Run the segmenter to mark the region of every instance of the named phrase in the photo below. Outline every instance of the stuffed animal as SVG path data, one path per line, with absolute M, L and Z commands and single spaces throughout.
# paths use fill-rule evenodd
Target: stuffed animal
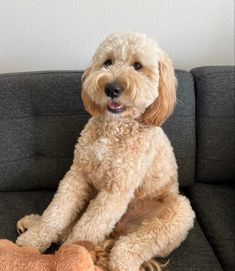
M 6 240 L 0 240 L 0 271 L 101 271 L 103 270 L 94 265 L 94 260 L 95 255 L 86 248 L 90 246 L 86 244 L 79 245 L 82 243 L 62 246 L 55 254 L 40 254 L 38 250 L 34 248 L 30 247 L 19 247 L 10 241 Z

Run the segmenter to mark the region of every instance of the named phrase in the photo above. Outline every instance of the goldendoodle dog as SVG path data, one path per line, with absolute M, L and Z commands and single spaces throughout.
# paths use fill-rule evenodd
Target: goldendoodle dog
M 73 164 L 60 183 L 58 190 L 50 204 L 41 216 L 33 215 L 22 218 L 17 225 L 22 234 L 18 238 L 16 242 L 19 246 L 33 246 L 43 252 L 54 242 L 62 241 L 66 244 L 82 240 L 87 240 L 99 245 L 114 232 L 116 242 L 110 253 L 109 260 L 109 270 L 116 271 L 137 271 L 143 263 L 154 256 L 165 257 L 181 244 L 193 226 L 194 214 L 189 201 L 185 196 L 179 194 L 177 168 L 175 156 L 170 142 L 160 126 L 172 114 L 176 101 L 176 80 L 171 60 L 158 46 L 154 41 L 142 34 L 134 33 L 116 33 L 110 35 L 101 43 L 93 57 L 90 67 L 84 72 L 83 79 L 82 98 L 86 109 L 92 116 L 82 132 L 75 147 Z M 80 213 L 86 207 L 85 212 Z

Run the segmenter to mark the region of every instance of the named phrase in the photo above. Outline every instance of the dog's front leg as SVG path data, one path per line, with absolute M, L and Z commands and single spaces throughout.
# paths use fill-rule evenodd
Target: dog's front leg
M 86 200 L 89 195 L 89 186 L 80 170 L 77 169 L 76 166 L 72 166 L 63 179 L 60 183 L 58 190 L 54 197 L 52 201 L 44 212 L 39 222 L 34 225 L 30 228 L 17 239 L 16 244 L 20 246 L 31 246 L 36 248 L 43 252 L 50 246 L 52 242 L 57 242 L 59 237 L 68 226 L 73 222 L 77 215 L 84 205 Z
M 96 244 L 104 240 L 112 231 L 115 225 L 125 212 L 126 212 L 128 204 L 133 196 L 133 190 L 129 189 L 121 192 L 114 191 L 116 192 L 101 191 L 94 200 L 91 201 L 86 211 L 82 217 L 74 227 L 71 233 L 65 243 L 66 244 L 72 243 L 79 240 L 87 240 L 92 242 Z

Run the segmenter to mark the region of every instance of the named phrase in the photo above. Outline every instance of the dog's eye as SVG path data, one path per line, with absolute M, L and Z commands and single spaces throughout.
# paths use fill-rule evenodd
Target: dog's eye
M 143 67 L 142 66 L 139 62 L 135 62 L 133 66 L 135 70 L 139 70 Z
M 112 65 L 112 60 L 110 59 L 106 60 L 104 63 L 104 67 L 107 67 Z

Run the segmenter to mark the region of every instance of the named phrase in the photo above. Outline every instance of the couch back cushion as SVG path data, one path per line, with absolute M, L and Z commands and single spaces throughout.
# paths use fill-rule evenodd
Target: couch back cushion
M 0 75 L 0 191 L 19 190 L 27 190 L 41 188 L 56 188 L 59 182 L 71 165 L 72 161 L 74 146 L 81 131 L 90 116 L 84 110 L 80 96 L 81 86 L 81 78 L 82 72 L 77 71 L 40 72 Z M 174 146 L 179 165 L 180 181 L 183 186 L 192 184 L 194 177 L 195 133 L 194 114 L 194 93 L 192 77 L 188 72 L 178 71 L 177 75 L 179 83 L 178 94 L 179 101 L 174 115 L 167 122 L 164 127 Z
M 193 185 L 195 177 L 196 138 L 195 111 L 195 96 L 194 83 L 193 78 L 191 74 L 185 71 L 181 70 L 176 70 L 176 75 L 178 83 L 177 92 L 177 104 L 174 112 L 172 116 L 163 124 L 163 128 L 166 133 L 171 141 L 173 146 L 177 161 L 179 169 L 179 180 L 181 187 L 185 187 Z
M 195 79 L 197 100 L 197 172 L 196 179 L 201 182 L 216 183 L 229 183 L 234 182 L 235 172 L 235 140 L 234 101 L 234 95 L 235 77 L 234 66 L 222 66 L 218 67 L 208 67 L 196 68 L 191 71 Z
M 71 165 L 74 146 L 79 133 L 89 118 L 88 114 L 84 111 L 80 97 L 81 81 L 82 72 L 37 72 L 35 73 L 25 73 L 4 75 L 0 76 L 0 185 L 0 190 L 23 190 L 41 188 L 55 188 L 60 180 Z

